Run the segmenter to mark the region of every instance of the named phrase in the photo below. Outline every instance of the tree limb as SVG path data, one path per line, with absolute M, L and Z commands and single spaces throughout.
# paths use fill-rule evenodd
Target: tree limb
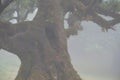
M 109 10 L 104 9 L 99 6 L 100 7 L 96 7 L 95 11 L 96 9 L 96 13 L 97 12 L 100 14 L 107 16 L 112 16 L 110 17 L 116 18 L 120 17 L 120 14 L 116 13 L 118 12 L 114 12 Z
M 101 26 L 103 30 L 104 28 L 107 32 L 108 29 L 110 29 L 114 30 L 115 29 L 111 26 L 115 26 L 114 25 L 119 23 L 120 21 L 120 14 L 119 14 L 115 12 L 109 11 L 111 10 L 106 10 L 102 8 L 99 6 L 100 2 L 98 2 L 102 0 L 91 0 L 91 2 L 90 3 L 86 3 L 85 5 L 85 0 L 81 0 L 77 1 L 79 0 L 74 0 L 75 5 L 76 3 L 77 9 L 78 11 L 75 13 L 84 14 L 88 14 L 85 16 L 85 15 L 81 17 L 85 17 L 84 19 L 82 18 L 84 20 L 90 20 L 94 22 L 100 26 Z M 114 18 L 114 20 L 108 21 L 103 18 L 97 14 L 101 14 L 106 16 L 110 16 Z M 83 6 L 84 4 L 85 8 L 84 9 L 82 8 L 81 10 L 81 7 L 79 5 L 81 2 Z M 81 18 L 79 19 L 81 22 Z M 90 18 L 90 19 L 87 18 L 91 17 Z M 76 16 L 78 16 L 77 14 Z
M 103 32 L 104 31 L 108 31 L 108 29 L 116 30 L 113 28 L 114 25 L 119 23 L 120 22 L 120 18 L 115 19 L 110 21 L 108 21 L 104 19 L 100 16 L 98 14 L 94 14 L 94 16 L 92 20 L 92 21 L 96 23 L 101 27 L 102 27 Z
M 1 2 L 0 7 L 0 14 L 3 12 L 6 7 L 9 7 L 7 6 L 15 0 L 6 0 L 3 5 Z
M 111 26 L 113 26 L 119 23 L 120 23 L 120 17 L 116 18 L 110 21 Z

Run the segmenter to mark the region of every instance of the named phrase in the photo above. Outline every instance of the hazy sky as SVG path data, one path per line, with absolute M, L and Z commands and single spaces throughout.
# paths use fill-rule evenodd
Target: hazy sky
M 79 32 L 79 35 L 71 37 L 68 40 L 68 46 L 69 52 L 71 56 L 72 62 L 74 66 L 79 73 L 79 74 L 84 76 L 83 79 L 88 80 L 113 80 L 112 78 L 118 78 L 116 77 L 120 76 L 120 58 L 119 60 L 120 54 L 120 35 L 120 30 L 119 25 L 114 26 L 116 27 L 117 31 L 108 30 L 110 31 L 108 32 L 101 32 L 100 27 L 96 24 L 89 21 L 90 22 L 83 22 L 82 25 L 84 26 L 84 30 L 81 32 Z M 114 80 L 118 80 L 119 79 L 114 79 Z M 120 77 L 119 78 L 120 80 Z

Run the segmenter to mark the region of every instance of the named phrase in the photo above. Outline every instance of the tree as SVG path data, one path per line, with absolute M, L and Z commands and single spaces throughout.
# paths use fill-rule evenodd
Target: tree
M 4 21 L 16 20 L 16 22 L 21 22 L 25 21 L 29 13 L 34 13 L 32 12 L 36 9 L 37 5 L 36 7 L 37 2 L 36 4 L 37 0 L 14 0 L 11 4 L 5 5 L 8 6 L 5 10 L 2 8 L 2 7 L 0 8 L 4 10 L 3 12 L 2 10 L 2 13 L 0 17 L 1 20 Z M 6 1 L 8 0 L 4 0 L 2 1 Z M 6 4 L 9 2 L 5 3 Z
M 101 26 L 103 31 L 108 31 L 108 29 L 116 30 L 112 27 L 120 22 L 120 14 L 117 12 L 120 10 L 114 11 L 112 9 L 112 11 L 101 5 L 106 2 L 99 0 L 38 0 L 38 11 L 33 21 L 26 21 L 15 24 L 12 24 L 8 22 L 0 22 L 0 48 L 2 48 L 13 53 L 19 57 L 21 61 L 21 66 L 17 76 L 15 80 L 81 80 L 77 73 L 74 69 L 71 63 L 69 55 L 67 49 L 67 43 L 66 38 L 70 36 L 71 35 L 76 34 L 77 30 L 79 30 L 79 26 L 81 21 L 86 20 L 90 20 Z M 66 29 L 64 27 L 64 17 L 66 13 L 68 13 L 69 11 L 69 16 L 67 20 L 70 28 Z M 106 15 L 104 16 L 110 16 L 114 18 L 113 20 L 109 20 L 109 21 L 106 20 L 98 14 Z M 1 8 L 4 10 L 6 7 Z M 11 1 L 13 0 L 9 0 L 7 1 Z

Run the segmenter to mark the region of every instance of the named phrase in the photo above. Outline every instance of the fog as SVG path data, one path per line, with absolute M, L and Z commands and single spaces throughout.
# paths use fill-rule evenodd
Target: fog
M 72 63 L 74 67 L 80 76 L 83 80 L 118 80 L 120 79 L 119 74 L 120 76 L 120 58 L 119 60 L 120 54 L 120 33 L 120 29 L 119 27 L 120 25 L 116 25 L 115 27 L 117 31 L 114 31 L 110 30 L 107 32 L 102 32 L 100 27 L 96 24 L 92 22 L 85 22 L 85 21 L 81 24 L 84 26 L 84 30 L 78 32 L 78 35 L 70 37 L 68 40 L 68 50 L 70 54 Z M 17 56 L 13 55 L 8 52 L 1 50 L 0 53 L 0 80 L 14 80 L 15 76 L 17 75 L 17 71 L 18 71 L 20 65 L 20 61 Z
M 83 79 L 84 80 L 119 80 L 120 78 L 120 59 L 120 49 L 119 51 L 120 45 L 120 29 L 119 27 L 120 25 L 116 25 L 115 28 L 118 30 L 116 31 L 109 30 L 108 32 L 101 32 L 100 27 L 96 24 L 92 22 L 88 21 L 90 22 L 83 22 L 82 25 L 84 26 L 84 30 L 81 32 L 79 32 L 79 35 L 71 37 L 68 40 L 68 46 L 69 52 L 71 56 L 72 62 L 74 66 L 80 75 Z

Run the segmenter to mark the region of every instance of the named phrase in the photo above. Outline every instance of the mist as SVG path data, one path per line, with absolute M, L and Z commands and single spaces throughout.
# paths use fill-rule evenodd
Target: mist
M 99 25 L 96 24 L 90 21 L 88 22 L 85 21 L 81 24 L 84 26 L 84 30 L 80 32 L 79 33 L 77 36 L 70 37 L 68 40 L 68 46 L 69 52 L 71 56 L 72 62 L 75 68 L 83 79 L 84 80 L 118 80 L 120 79 L 119 75 L 120 76 L 120 58 L 119 60 L 120 54 L 120 49 L 119 51 L 120 43 L 120 29 L 119 27 L 120 25 L 116 25 L 115 28 L 118 30 L 116 31 L 109 30 L 108 32 L 102 32 L 99 26 Z

